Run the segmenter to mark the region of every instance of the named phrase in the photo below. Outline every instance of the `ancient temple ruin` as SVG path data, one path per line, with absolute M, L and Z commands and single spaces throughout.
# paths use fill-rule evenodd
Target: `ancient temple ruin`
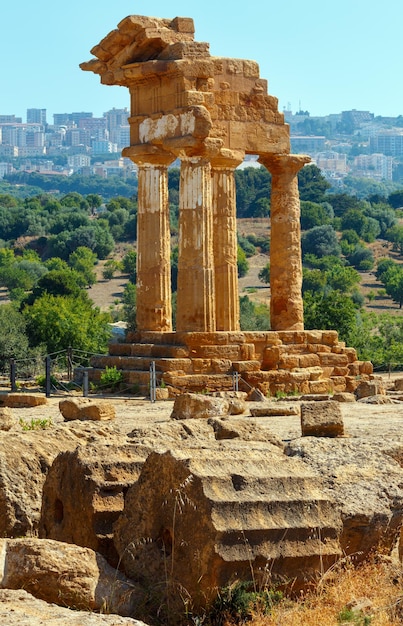
M 138 165 L 137 300 L 137 332 L 128 337 L 127 343 L 110 345 L 110 356 L 93 361 L 96 369 L 113 364 L 124 371 L 126 382 L 147 385 L 150 360 L 155 361 L 158 378 L 175 389 L 226 389 L 232 386 L 233 372 L 238 372 L 247 386 L 256 386 L 265 391 L 305 391 L 314 392 L 351 389 L 357 376 L 372 374 L 371 364 L 357 362 L 355 350 L 346 348 L 332 331 L 304 331 L 298 183 L 297 172 L 310 160 L 308 156 L 290 154 L 289 128 L 278 108 L 277 99 L 267 93 L 267 81 L 261 78 L 256 61 L 210 56 L 208 43 L 194 41 L 194 21 L 189 18 L 164 19 L 129 15 L 91 51 L 95 58 L 81 65 L 81 69 L 99 74 L 102 84 L 127 86 L 131 97 L 130 144 L 122 153 Z M 236 203 L 234 171 L 248 154 L 258 155 L 259 161 L 272 174 L 270 269 L 270 332 L 240 332 L 237 263 Z M 179 250 L 176 331 L 172 326 L 169 207 L 168 202 L 168 166 L 180 158 Z

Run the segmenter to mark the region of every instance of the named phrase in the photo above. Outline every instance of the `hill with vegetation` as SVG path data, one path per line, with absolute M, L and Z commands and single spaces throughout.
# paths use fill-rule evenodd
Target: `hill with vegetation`
M 4 322 L 0 334 L 0 353 L 3 365 L 9 357 L 33 351 L 55 351 L 70 346 L 94 352 L 105 352 L 109 336 L 109 322 L 122 319 L 135 328 L 136 286 L 136 250 L 137 202 L 131 185 L 120 187 L 121 196 L 113 181 L 108 189 L 98 181 L 71 177 L 65 192 L 58 190 L 44 192 L 38 185 L 50 185 L 45 176 L 26 175 L 24 179 L 3 181 L 0 185 L 0 286 L 3 296 L 0 317 Z M 316 165 L 308 165 L 299 174 L 303 263 L 303 291 L 306 328 L 337 329 L 342 340 L 358 349 L 359 359 L 372 360 L 377 368 L 393 368 L 403 365 L 403 320 L 401 313 L 403 302 L 403 189 L 384 195 L 375 192 L 363 197 L 333 190 Z M 271 176 L 264 168 L 248 167 L 236 171 L 238 230 L 238 269 L 241 287 L 241 325 L 243 329 L 267 330 L 270 326 L 267 304 L 269 295 L 270 205 Z M 179 187 L 179 169 L 172 169 L 169 176 L 172 246 L 172 286 L 176 290 Z M 113 286 L 117 275 L 122 288 L 117 296 Z

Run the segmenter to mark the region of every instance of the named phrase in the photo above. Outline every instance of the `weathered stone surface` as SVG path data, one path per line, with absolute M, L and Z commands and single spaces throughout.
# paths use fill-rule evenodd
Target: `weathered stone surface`
M 140 594 L 138 588 L 122 574 L 110 566 L 103 557 L 90 549 L 50 540 L 19 538 L 21 539 L 0 539 L 1 568 L 0 573 L 0 587 L 11 589 L 24 589 L 36 597 L 47 602 L 78 609 L 99 610 L 107 607 L 110 612 L 126 615 L 132 615 Z
M 385 389 L 381 380 L 367 381 L 363 380 L 365 381 L 360 381 L 355 391 L 355 394 L 358 400 L 366 397 L 378 395 L 385 395 Z
M 344 424 L 339 404 L 334 401 L 325 401 L 323 402 L 302 403 L 301 408 L 301 428 L 303 437 L 309 436 L 320 437 L 339 437 L 344 435 Z
M 4 626 L 46 626 L 97 626 L 145 626 L 144 622 L 127 617 L 121 617 L 117 615 L 101 615 L 97 613 L 73 610 L 45 602 L 36 598 L 23 589 L 16 590 L 0 589 L 0 623 Z
M 40 515 L 43 485 L 48 471 L 56 456 L 63 450 L 73 449 L 86 438 L 84 432 L 80 438 L 68 429 L 54 427 L 48 430 L 5 433 L 0 433 L 0 536 L 16 537 L 33 534 L 37 531 Z
M 261 403 L 256 406 L 250 405 L 250 412 L 253 417 L 278 416 L 295 415 L 300 415 L 300 410 L 298 406 L 286 406 L 281 403 Z
M 80 420 L 107 421 L 115 418 L 115 410 L 113 404 L 104 400 L 99 400 L 95 401 L 90 399 L 82 398 L 69 399 L 61 400 L 59 404 L 59 409 L 66 421 L 79 419 Z
M 1 406 L 11 407 L 18 408 L 33 407 L 47 404 L 47 399 L 45 395 L 24 393 L 9 393 L 7 394 L 0 394 L 0 402 Z
M 334 394 L 333 394 L 332 398 L 334 401 L 343 403 L 348 402 L 354 402 L 356 401 L 356 397 L 353 393 L 345 392 L 339 392 Z
M 258 577 L 258 568 L 270 572 L 274 580 L 282 576 L 295 578 L 297 586 L 319 574 L 322 566 L 326 567 L 339 557 L 338 535 L 340 528 L 340 520 L 331 501 L 323 498 L 319 478 L 303 464 L 283 455 L 278 448 L 265 443 L 235 442 L 231 439 L 206 448 L 174 450 L 163 454 L 152 453 L 144 465 L 138 481 L 128 492 L 123 513 L 115 525 L 115 541 L 126 574 L 135 580 L 140 579 L 149 587 L 164 587 L 167 569 L 178 583 L 191 594 L 195 607 L 205 606 L 214 594 L 215 589 L 229 583 L 234 577 L 250 579 L 252 567 Z
M 5 431 L 9 431 L 11 428 L 17 424 L 17 420 L 14 418 L 10 409 L 6 407 L 1 407 L 0 410 L 0 430 Z
M 403 470 L 398 463 L 380 449 L 380 445 L 360 440 L 316 438 L 312 437 L 292 441 L 286 445 L 286 455 L 301 457 L 303 462 L 322 476 L 325 490 L 328 497 L 334 499 L 341 513 L 343 524 L 343 530 L 340 540 L 343 553 L 353 556 L 356 561 L 363 560 L 376 551 L 390 553 L 395 545 L 403 518 L 403 495 L 401 487 L 403 476 Z
M 222 415 L 228 415 L 229 409 L 229 403 L 226 399 L 218 397 L 206 396 L 201 394 L 185 393 L 175 399 L 173 410 L 171 414 L 171 419 L 207 418 Z
M 283 449 L 284 446 L 280 439 L 273 434 L 269 429 L 261 427 L 255 420 L 234 418 L 210 418 L 207 423 L 213 428 L 215 439 L 219 441 L 238 438 L 244 441 L 259 441 L 269 443 Z
M 247 407 L 246 403 L 247 393 L 240 391 L 223 391 L 219 392 L 215 392 L 211 395 L 214 397 L 218 397 L 223 398 L 227 401 L 229 405 L 228 410 L 228 415 L 241 415 L 246 411 Z
M 267 397 L 263 394 L 261 390 L 257 388 L 253 388 L 250 392 L 248 396 L 248 401 L 253 402 L 265 402 L 267 401 Z
M 124 503 L 124 496 L 128 488 L 136 482 L 143 464 L 148 455 L 150 449 L 143 446 L 127 445 L 123 438 L 120 445 L 100 443 L 96 445 L 80 446 L 75 449 L 58 454 L 50 469 L 44 485 L 39 533 L 40 537 L 71 543 L 90 548 L 100 553 L 113 565 L 117 566 L 117 557 L 112 538 L 113 525 L 123 509 Z
M 403 391 L 403 378 L 396 378 L 394 382 L 394 390 L 397 391 Z

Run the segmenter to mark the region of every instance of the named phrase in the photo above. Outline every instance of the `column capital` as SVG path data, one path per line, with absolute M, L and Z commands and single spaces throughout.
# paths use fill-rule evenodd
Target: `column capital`
M 292 174 L 296 174 L 303 166 L 311 161 L 311 157 L 307 155 L 281 154 L 279 155 L 266 153 L 259 156 L 258 162 L 265 166 L 272 174 L 282 174 L 286 172 Z
M 211 158 L 211 165 L 213 169 L 223 169 L 234 170 L 243 162 L 245 155 L 243 151 L 224 149 L 222 149 L 219 154 Z
M 145 165 L 164 166 L 169 166 L 177 158 L 174 154 L 156 146 L 150 145 L 137 145 L 124 148 L 122 152 L 122 156 L 129 158 L 139 166 Z

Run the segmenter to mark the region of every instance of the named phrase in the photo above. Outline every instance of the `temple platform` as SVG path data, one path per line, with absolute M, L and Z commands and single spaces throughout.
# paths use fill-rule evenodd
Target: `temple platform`
M 256 388 L 266 395 L 301 393 L 318 394 L 347 391 L 353 392 L 361 380 L 372 378 L 373 368 L 371 363 L 357 360 L 356 350 L 339 341 L 337 331 L 310 330 L 306 331 L 229 332 L 149 332 L 129 333 L 124 342 L 110 343 L 108 355 L 94 357 L 91 363 L 90 380 L 97 383 L 106 367 L 115 367 L 123 373 L 123 382 L 136 388 L 145 395 L 149 394 L 150 366 L 154 361 L 157 384 L 168 389 L 171 397 L 185 391 L 204 392 L 232 390 L 236 379 L 239 390 L 247 391 Z

